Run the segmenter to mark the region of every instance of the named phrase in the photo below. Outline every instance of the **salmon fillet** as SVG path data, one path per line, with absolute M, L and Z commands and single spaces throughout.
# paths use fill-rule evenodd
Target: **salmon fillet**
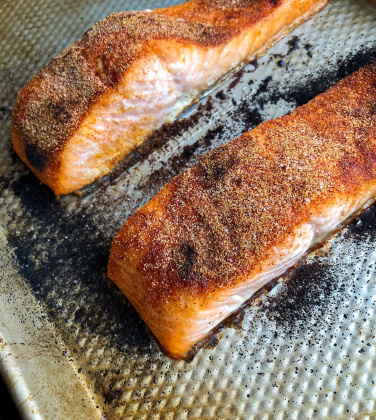
M 134 149 L 142 144 L 154 130 L 176 118 L 196 97 L 232 69 L 269 47 L 289 31 L 325 6 L 329 0 L 195 0 L 185 4 L 164 9 L 113 14 L 98 23 L 84 34 L 81 40 L 72 44 L 34 77 L 19 94 L 13 113 L 11 135 L 15 150 L 37 177 L 59 195 L 75 191 L 107 174 Z
M 343 80 L 323 94 L 286 116 L 263 123 L 253 130 L 205 155 L 197 165 L 187 170 L 168 183 L 158 195 L 138 211 L 126 222 L 113 240 L 108 267 L 108 275 L 129 299 L 167 354 L 174 358 L 189 358 L 205 339 L 227 318 L 238 311 L 255 292 L 272 279 L 276 279 L 296 264 L 314 247 L 375 200 L 376 190 L 376 61 Z

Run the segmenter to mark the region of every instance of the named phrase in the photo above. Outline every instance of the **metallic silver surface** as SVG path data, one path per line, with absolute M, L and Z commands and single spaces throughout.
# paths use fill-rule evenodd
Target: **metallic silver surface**
M 217 86 L 196 105 L 186 111 L 168 132 L 161 130 L 159 135 L 167 137 L 162 147 L 122 174 L 119 178 L 88 197 L 65 196 L 59 201 L 33 177 L 11 149 L 9 132 L 11 112 L 17 93 L 36 71 L 98 20 L 114 11 L 160 7 L 180 3 L 169 1 L 58 1 L 4 0 L 0 5 L 0 368 L 23 416 L 32 419 L 127 418 L 148 419 L 301 419 L 376 418 L 376 380 L 376 275 L 376 210 L 371 209 L 308 259 L 289 279 L 282 279 L 270 290 L 265 290 L 244 313 L 244 320 L 235 328 L 223 329 L 218 345 L 200 351 L 191 363 L 171 360 L 161 354 L 131 306 L 105 275 L 111 239 L 126 219 L 141 205 L 147 202 L 172 177 L 197 161 L 201 154 L 247 131 L 259 122 L 291 111 L 376 55 L 376 4 L 365 0 L 333 0 L 325 10 L 277 44 L 266 54 Z

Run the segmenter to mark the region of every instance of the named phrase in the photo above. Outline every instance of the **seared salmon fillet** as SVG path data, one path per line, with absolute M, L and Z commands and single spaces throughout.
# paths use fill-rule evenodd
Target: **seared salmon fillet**
M 15 150 L 37 177 L 59 195 L 75 191 L 107 174 L 134 149 L 145 141 L 151 133 L 165 123 L 172 121 L 202 92 L 230 71 L 269 47 L 289 31 L 325 6 L 329 0 L 195 0 L 184 4 L 164 9 L 113 14 L 98 23 L 53 60 L 32 79 L 19 94 L 13 113 L 11 135 Z
M 263 123 L 251 131 L 203 156 L 197 165 L 185 171 L 168 183 L 156 197 L 138 211 L 126 222 L 113 240 L 107 273 L 134 306 L 166 353 L 174 358 L 189 358 L 202 341 L 227 318 L 238 311 L 255 292 L 272 279 L 276 279 L 300 261 L 307 252 L 373 202 L 376 195 L 376 61 L 344 79 L 325 93 L 286 116 Z

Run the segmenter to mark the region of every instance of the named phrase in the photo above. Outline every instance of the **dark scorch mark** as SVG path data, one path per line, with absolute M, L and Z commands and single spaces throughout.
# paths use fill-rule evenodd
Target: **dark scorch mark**
M 27 145 L 25 149 L 25 153 L 26 157 L 29 162 L 37 171 L 42 172 L 45 170 L 46 166 L 46 159 L 42 153 L 40 153 L 36 147 L 31 145 Z
M 10 185 L 14 194 L 21 202 L 23 209 L 22 219 L 14 217 L 10 223 L 8 230 L 8 239 L 10 244 L 16 247 L 15 252 L 21 273 L 35 293 L 49 308 L 51 317 L 56 320 L 63 319 L 74 330 L 78 327 L 84 331 L 101 336 L 118 349 L 132 353 L 134 351 L 151 352 L 151 341 L 136 312 L 114 285 L 106 279 L 106 270 L 110 246 L 114 232 L 109 228 L 107 237 L 101 234 L 91 220 L 90 215 L 84 212 L 74 215 L 68 213 L 46 186 L 42 185 L 33 175 L 24 175 Z M 64 301 L 63 307 L 59 302 Z M 100 307 L 100 311 L 93 310 Z

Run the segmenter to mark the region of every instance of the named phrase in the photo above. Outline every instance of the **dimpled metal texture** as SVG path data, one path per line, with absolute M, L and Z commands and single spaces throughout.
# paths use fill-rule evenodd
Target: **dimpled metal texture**
M 58 199 L 29 172 L 12 150 L 9 132 L 11 112 L 17 93 L 32 76 L 54 56 L 102 17 L 116 11 L 161 7 L 179 3 L 170 1 L 55 1 L 5 0 L 0 5 L 0 228 L 6 241 L 0 243 L 0 251 L 12 262 L 2 268 L 9 274 L 15 270 L 35 307 L 27 310 L 30 318 L 42 311 L 44 324 L 52 331 L 49 346 L 54 349 L 54 362 L 69 370 L 84 389 L 86 409 L 91 404 L 98 418 L 115 419 L 302 419 L 376 418 L 376 316 L 376 209 L 372 207 L 320 249 L 311 255 L 293 272 L 261 291 L 231 326 L 225 328 L 189 363 L 170 359 L 163 355 L 130 304 L 106 276 L 106 267 L 112 238 L 129 216 L 152 197 L 174 176 L 195 163 L 202 154 L 252 128 L 261 122 L 287 113 L 305 103 L 369 61 L 376 57 L 376 3 L 365 0 L 334 0 L 321 12 L 278 43 L 265 54 L 222 80 L 173 124 L 158 131 L 159 149 L 146 155 L 116 178 L 84 198 L 71 195 Z M 0 355 L 1 371 L 11 388 L 14 372 L 25 381 L 12 391 L 18 404 L 33 386 L 28 370 L 30 365 L 5 354 L 9 333 L 23 305 L 24 294 L 16 297 L 9 295 L 7 302 L 14 307 L 0 327 Z M 43 391 L 30 394 L 35 407 L 23 416 L 30 418 L 51 418 L 43 407 L 47 396 Z M 65 387 L 47 364 L 40 367 L 47 380 L 43 389 Z M 56 410 L 56 418 L 79 418 L 63 403 Z M 8 291 L 4 280 L 0 277 L 0 297 Z M 34 322 L 19 325 L 32 335 Z

